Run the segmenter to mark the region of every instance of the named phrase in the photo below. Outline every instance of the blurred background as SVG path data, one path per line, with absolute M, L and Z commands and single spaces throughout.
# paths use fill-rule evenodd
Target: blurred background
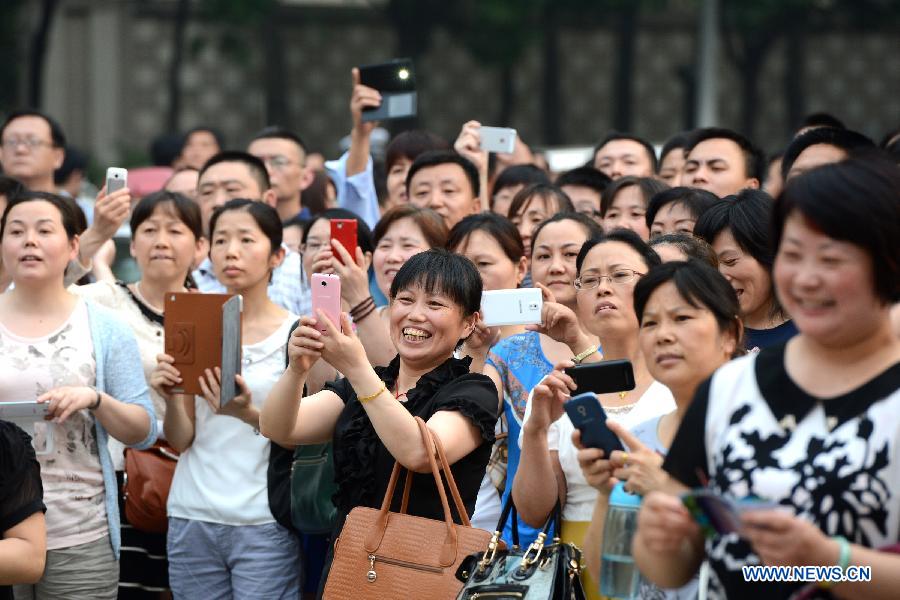
M 894 0 L 107 0 L 1 0 L 0 11 L 0 113 L 19 106 L 39 106 L 60 120 L 71 142 L 87 151 L 93 166 L 148 164 L 150 143 L 157 135 L 213 124 L 225 134 L 227 147 L 243 148 L 250 134 L 267 124 L 279 123 L 300 132 L 310 149 L 334 159 L 349 128 L 350 67 L 403 56 L 415 60 L 420 110 L 417 124 L 453 140 L 466 120 L 517 128 L 524 141 L 536 148 L 591 145 L 611 129 L 636 133 L 658 143 L 680 130 L 714 123 L 742 131 L 769 152 L 779 151 L 805 113 L 826 110 L 875 140 L 900 123 L 900 2 Z

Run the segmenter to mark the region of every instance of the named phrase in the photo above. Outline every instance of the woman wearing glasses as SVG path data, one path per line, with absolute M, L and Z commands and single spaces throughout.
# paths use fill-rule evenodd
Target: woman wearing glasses
M 634 368 L 635 386 L 633 390 L 596 396 L 609 418 L 628 428 L 676 408 L 671 392 L 650 375 L 638 342 L 639 323 L 633 307 L 633 291 L 638 278 L 660 263 L 659 257 L 633 231 L 619 230 L 585 242 L 576 260 L 576 313 L 556 307 L 553 319 L 545 318 L 541 329 L 553 336 L 564 330 L 566 323 L 577 323 L 600 341 L 604 360 L 629 359 Z M 547 520 L 558 500 L 562 507 L 562 540 L 581 546 L 592 516 L 597 491 L 586 482 L 577 459 L 577 450 L 572 441 L 573 425 L 562 409 L 563 396 L 544 381 L 535 387 L 528 405 L 520 438 L 521 456 L 512 491 L 519 514 L 529 525 L 539 526 Z M 599 598 L 599 588 L 584 571 L 582 577 L 587 598 Z M 575 365 L 572 359 L 557 364 L 549 377 L 570 380 L 561 370 Z M 586 362 L 597 358 L 597 347 L 587 347 L 575 359 Z M 545 483 L 554 480 L 558 483 L 555 489 Z

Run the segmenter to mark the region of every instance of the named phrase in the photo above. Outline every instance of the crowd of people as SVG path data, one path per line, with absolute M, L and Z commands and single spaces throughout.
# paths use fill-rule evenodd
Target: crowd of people
M 187 131 L 154 169 L 132 169 L 127 188 L 86 194 L 86 183 L 70 184 L 64 130 L 51 116 L 34 109 L 11 112 L 0 125 L 0 347 L 0 402 L 35 400 L 48 405 L 48 418 L 28 432 L 0 420 L 0 598 L 310 598 L 322 595 L 334 557 L 334 541 L 354 507 L 381 507 L 395 461 L 412 472 L 405 511 L 443 521 L 442 501 L 430 475 L 435 449 L 423 446 L 415 416 L 424 420 L 443 449 L 472 525 L 494 532 L 505 503 L 515 504 L 517 522 L 500 527 L 508 545 L 515 524 L 520 544 L 529 544 L 560 509 L 559 539 L 585 550 L 580 578 L 587 598 L 600 599 L 604 526 L 615 486 L 642 498 L 632 549 L 642 598 L 787 597 L 897 598 L 900 588 L 900 129 L 877 144 L 824 113 L 808 117 L 781 153 L 767 161 L 754 143 L 729 128 L 705 128 L 676 134 L 657 150 L 639 136 L 614 132 L 598 143 L 588 164 L 557 174 L 519 138 L 511 155 L 482 150 L 479 122 L 468 121 L 453 144 L 428 131 L 404 130 L 373 158 L 373 124 L 361 116 L 382 99 L 353 72 L 349 150 L 327 162 L 291 130 L 269 125 L 241 148 L 229 147 L 213 127 Z M 183 377 L 164 345 L 165 298 L 174 292 L 239 294 L 243 299 L 237 396 L 224 404 L 220 370 L 206 370 L 199 395 L 174 393 Z M 567 368 L 609 360 L 629 360 L 634 372 L 634 389 L 595 395 L 626 452 L 587 447 L 563 407 L 577 388 Z M 167 532 L 149 531 L 130 521 L 123 510 L 127 455 L 158 442 L 178 455 L 166 504 Z M 778 506 L 743 512 L 740 532 L 705 536 L 679 494 L 700 487 L 736 499 L 756 497 Z M 541 289 L 541 324 L 486 326 L 479 311 L 484 290 Z M 750 565 L 871 566 L 870 582 L 746 581 L 741 568 Z M 335 274 L 341 282 L 339 323 L 312 308 L 312 280 L 316 274 Z M 297 525 L 301 498 L 317 497 L 334 512 L 324 531 Z M 115 239 L 125 231 L 139 276 L 129 283 L 115 279 Z M 323 448 L 332 468 L 323 479 L 297 480 L 309 448 Z M 358 245 L 348 248 L 330 234 L 332 219 L 355 220 Z

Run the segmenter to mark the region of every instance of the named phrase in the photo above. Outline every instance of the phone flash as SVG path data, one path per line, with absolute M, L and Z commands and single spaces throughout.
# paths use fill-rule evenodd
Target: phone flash
M 401 68 L 398 72 L 398 75 L 399 79 L 403 80 L 407 80 L 408 79 L 410 75 L 409 70 L 405 68 Z

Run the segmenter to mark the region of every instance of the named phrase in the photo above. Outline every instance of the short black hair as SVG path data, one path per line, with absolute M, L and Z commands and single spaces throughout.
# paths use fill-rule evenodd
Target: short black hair
M 754 178 L 761 182 L 764 180 L 765 168 L 765 160 L 763 152 L 746 137 L 735 131 L 730 129 L 715 127 L 695 129 L 689 136 L 685 151 L 686 156 L 701 142 L 711 139 L 727 139 L 732 141 L 740 147 L 745 159 L 745 173 L 748 178 Z
M 451 229 L 447 243 L 447 248 L 455 252 L 460 245 L 473 233 L 477 231 L 482 231 L 494 238 L 507 257 L 514 263 L 518 263 L 525 254 L 523 242 L 518 230 L 509 220 L 495 213 L 486 212 L 466 216 Z
M 666 190 L 670 189 L 666 183 L 657 179 L 650 177 L 644 177 L 626 176 L 613 181 L 607 188 L 601 197 L 601 205 L 600 210 L 601 216 L 605 217 L 608 211 L 611 207 L 617 195 L 624 189 L 635 185 L 639 190 L 646 206 L 649 206 L 650 199 L 657 194 Z
M 587 187 L 597 192 L 602 197 L 605 191 L 612 181 L 610 177 L 592 166 L 581 166 L 565 172 L 559 175 L 555 181 L 555 185 L 561 188 L 566 185 Z
M 718 265 L 718 259 L 710 244 L 703 239 L 688 233 L 680 232 L 664 234 L 651 238 L 648 243 L 655 250 L 657 246 L 666 245 L 671 245 L 676 247 L 689 257 L 702 261 L 717 269 Z
M 260 139 L 284 139 L 293 142 L 300 148 L 301 152 L 304 156 L 307 154 L 307 147 L 301 137 L 296 133 L 278 125 L 271 125 L 262 129 L 252 136 L 248 144 Z
M 203 237 L 201 212 L 197 203 L 180 193 L 162 190 L 150 194 L 141 199 L 135 206 L 130 217 L 130 226 L 132 237 L 142 223 L 151 217 L 159 205 L 170 204 L 175 215 L 189 229 L 196 239 Z
M 225 139 L 220 130 L 214 127 L 204 125 L 200 125 L 192 128 L 185 132 L 182 139 L 182 150 L 184 145 L 186 145 L 191 135 L 201 132 L 206 132 L 212 135 L 220 149 L 225 148 Z
M 479 175 L 477 169 L 473 163 L 463 156 L 452 150 L 431 150 L 423 153 L 416 157 L 408 172 L 406 180 L 406 188 L 408 193 L 413 176 L 420 170 L 444 164 L 455 164 L 461 167 L 465 174 L 470 184 L 473 197 L 478 199 L 480 192 L 480 188 Z
M 885 157 L 875 154 L 820 166 L 791 179 L 775 205 L 771 223 L 773 247 L 780 245 L 786 220 L 792 214 L 799 213 L 812 225 L 830 238 L 847 242 L 862 248 L 871 258 L 876 293 L 886 303 L 900 302 L 900 199 L 900 167 Z
M 836 128 L 824 126 L 818 126 L 797 136 L 791 141 L 786 149 L 782 158 L 781 168 L 782 178 L 786 180 L 791 167 L 802 152 L 811 146 L 819 144 L 823 144 L 835 147 L 848 153 L 852 150 L 859 148 L 874 148 L 875 144 L 871 139 L 861 133 L 843 128 Z
M 65 183 L 72 173 L 77 170 L 84 172 L 88 169 L 88 155 L 76 147 L 70 145 L 65 148 L 65 153 L 62 165 L 54 171 L 53 177 L 55 185 L 59 186 Z
M 672 282 L 681 297 L 694 308 L 704 308 L 712 313 L 721 332 L 731 331 L 735 335 L 736 343 L 735 356 L 745 353 L 742 337 L 742 323 L 740 319 L 740 305 L 736 293 L 731 285 L 717 269 L 702 261 L 691 258 L 687 261 L 676 261 L 663 263 L 650 269 L 635 285 L 633 296 L 634 306 L 638 321 L 642 323 L 646 306 L 654 291 L 666 283 Z
M 555 201 L 556 206 L 553 212 L 563 213 L 574 212 L 574 206 L 569 196 L 556 185 L 551 183 L 536 183 L 527 186 L 520 190 L 513 198 L 509 206 L 507 216 L 511 219 L 528 206 L 534 197 L 540 197 L 545 204 L 551 199 Z
M 807 115 L 803 118 L 797 128 L 798 130 L 806 128 L 826 127 L 838 129 L 844 129 L 846 128 L 843 122 L 833 115 L 826 112 L 815 112 Z
M 301 228 L 301 231 L 306 226 L 307 220 L 298 214 L 282 222 L 283 229 L 289 227 L 296 226 Z
M 587 255 L 595 246 L 609 242 L 618 242 L 626 244 L 635 250 L 641 257 L 648 270 L 661 264 L 661 260 L 657 252 L 639 237 L 635 232 L 625 229 L 615 229 L 613 231 L 592 237 L 584 243 L 577 256 L 576 261 L 576 275 L 580 276 L 581 270 L 585 259 Z
M 774 261 L 774 253 L 770 240 L 771 228 L 770 228 L 773 200 L 765 191 L 750 189 L 744 189 L 736 195 L 728 196 L 719 200 L 702 213 L 695 226 L 694 233 L 712 245 L 716 237 L 727 229 L 733 236 L 738 246 L 761 264 L 770 272 Z
M 61 222 L 69 239 L 81 234 L 87 227 L 86 219 L 83 211 L 73 199 L 67 196 L 46 192 L 23 190 L 8 198 L 8 202 L 0 220 L 0 239 L 4 234 L 8 216 L 12 208 L 20 204 L 31 201 L 46 201 L 53 205 L 59 210 L 61 217 Z
M 182 149 L 184 145 L 185 136 L 177 133 L 165 133 L 154 137 L 149 147 L 149 151 L 153 165 L 157 166 L 172 167 L 181 154 Z
M 415 287 L 420 287 L 427 293 L 437 293 L 446 295 L 460 308 L 464 316 L 470 316 L 479 310 L 483 287 L 481 277 L 474 264 L 464 256 L 452 253 L 443 248 L 433 248 L 416 254 L 408 259 L 400 268 L 391 284 L 389 295 L 392 302 L 401 291 Z
M 621 140 L 630 140 L 638 143 L 643 146 L 650 161 L 652 171 L 656 172 L 658 164 L 655 148 L 648 140 L 633 134 L 614 131 L 610 131 L 594 148 L 592 155 L 594 159 L 598 151 L 604 146 L 612 141 Z
M 66 144 L 66 138 L 61 126 L 55 119 L 45 112 L 36 109 L 28 108 L 15 110 L 8 114 L 2 125 L 0 125 L 0 138 L 1 138 L 7 126 L 15 120 L 19 118 L 32 116 L 40 118 L 46 121 L 50 130 L 52 147 L 65 148 Z
M 679 186 L 656 193 L 650 200 L 647 206 L 645 218 L 648 229 L 652 226 L 655 217 L 661 209 L 670 204 L 682 205 L 697 219 L 707 209 L 720 200 L 716 195 L 706 190 L 683 186 Z
M 531 253 L 533 255 L 539 235 L 546 226 L 551 224 L 569 220 L 577 223 L 585 229 L 587 240 L 601 235 L 602 231 L 600 225 L 593 219 L 582 213 L 570 211 L 571 212 L 560 212 L 546 219 L 537 225 L 534 229 L 532 235 Z
M 212 239 L 218 219 L 226 212 L 233 211 L 243 211 L 249 213 L 270 242 L 271 249 L 270 254 L 274 255 L 280 250 L 283 238 L 283 228 L 277 212 L 274 208 L 265 203 L 244 198 L 230 200 L 223 205 L 215 208 L 210 219 L 210 252 L 212 248 Z
M 683 131 L 671 136 L 663 145 L 660 152 L 658 169 L 655 171 L 658 173 L 666 156 L 672 151 L 679 149 L 683 152 L 689 141 L 692 131 Z
M 395 163 L 402 159 L 413 161 L 420 155 L 428 151 L 437 150 L 450 150 L 451 146 L 447 140 L 431 132 L 423 130 L 408 130 L 396 135 L 388 144 L 385 149 L 385 168 L 388 173 Z
M 271 188 L 271 184 L 266 167 L 262 160 L 246 152 L 240 151 L 223 151 L 211 157 L 199 170 L 198 179 L 202 179 L 203 175 L 208 169 L 214 165 L 226 162 L 235 162 L 244 164 L 247 168 L 250 174 L 260 187 L 261 195 Z
M 333 208 L 325 210 L 309 219 L 303 227 L 302 237 L 303 243 L 305 243 L 309 232 L 315 223 L 323 219 L 330 221 L 332 219 L 351 219 L 357 221 L 357 244 L 364 253 L 370 253 L 374 251 L 373 233 L 365 221 L 357 214 L 349 210 L 341 208 Z M 346 249 L 354 256 L 355 256 L 355 249 Z
M 502 171 L 496 178 L 492 189 L 491 200 L 491 204 L 493 204 L 493 196 L 506 187 L 511 187 L 519 185 L 525 186 L 537 183 L 550 183 L 550 179 L 545 172 L 536 166 L 531 164 L 519 164 L 510 166 Z

